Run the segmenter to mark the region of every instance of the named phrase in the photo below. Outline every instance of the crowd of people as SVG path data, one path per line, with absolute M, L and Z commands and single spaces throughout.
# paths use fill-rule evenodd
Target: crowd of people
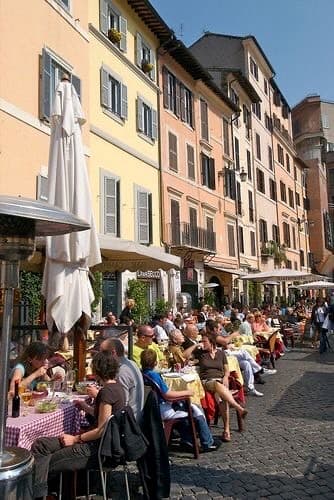
M 144 380 L 151 379 L 159 389 L 159 407 L 162 421 L 173 418 L 181 419 L 177 428 L 181 446 L 192 449 L 191 431 L 183 406 L 168 403 L 168 398 L 175 396 L 186 398 L 193 396 L 192 390 L 174 391 L 169 388 L 162 375 L 167 370 L 180 371 L 188 367 L 196 371 L 206 394 L 211 394 L 223 422 L 223 429 L 219 439 L 212 435 L 207 415 L 200 405 L 192 403 L 192 409 L 202 452 L 216 451 L 223 442 L 231 441 L 229 408 L 235 408 L 240 422 L 244 422 L 248 412 L 245 402 L 235 397 L 229 366 L 229 357 L 235 358 L 242 373 L 244 385 L 241 390 L 248 396 L 263 397 L 264 393 L 255 386 L 265 384 L 265 376 L 276 374 L 277 370 L 270 366 L 268 352 L 265 343 L 272 332 L 280 332 L 279 338 L 275 338 L 274 358 L 279 359 L 289 348 L 282 324 L 301 325 L 310 320 L 314 330 L 312 345 L 322 342 L 323 332 L 334 326 L 334 307 L 319 297 L 314 304 L 301 300 L 292 309 L 269 306 L 259 309 L 228 305 L 221 312 L 208 305 L 203 305 L 199 311 L 179 312 L 168 311 L 164 314 L 156 315 L 150 324 L 134 325 L 132 313 L 135 303 L 132 299 L 128 301 L 118 322 L 115 313 L 110 312 L 102 324 L 114 326 L 118 324 L 132 325 L 134 332 L 131 361 L 126 355 L 127 345 L 123 338 L 108 335 L 108 328 L 101 334 L 92 363 L 94 376 L 98 385 L 88 385 L 87 392 L 94 404 L 79 400 L 75 404 L 90 417 L 90 428 L 75 436 L 65 434 L 56 438 L 40 438 L 34 444 L 32 450 L 35 459 L 34 474 L 34 498 L 42 498 L 47 493 L 49 476 L 59 471 L 83 469 L 96 464 L 98 447 L 105 423 L 111 415 L 126 406 L 130 407 L 137 422 L 141 423 L 144 404 Z M 13 394 L 15 382 L 33 390 L 40 381 L 66 380 L 66 366 L 44 342 L 32 342 L 17 360 L 12 370 L 8 393 Z

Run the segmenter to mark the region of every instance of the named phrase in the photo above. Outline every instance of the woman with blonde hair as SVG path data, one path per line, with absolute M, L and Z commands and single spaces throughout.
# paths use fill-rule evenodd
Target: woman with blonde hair
M 135 300 L 131 298 L 127 298 L 129 299 L 126 299 L 125 306 L 120 315 L 119 322 L 119 324 L 133 325 L 133 315 L 132 311 L 135 306 Z

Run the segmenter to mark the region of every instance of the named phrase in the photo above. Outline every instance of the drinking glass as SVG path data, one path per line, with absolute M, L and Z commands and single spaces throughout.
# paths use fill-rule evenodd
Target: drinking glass
M 23 391 L 20 396 L 21 397 L 23 402 L 25 406 L 29 406 L 30 401 L 31 403 L 32 395 L 32 391 L 28 390 Z
M 75 381 L 75 371 L 73 370 L 69 370 L 66 375 L 66 390 L 67 394 L 70 394 L 72 392 Z

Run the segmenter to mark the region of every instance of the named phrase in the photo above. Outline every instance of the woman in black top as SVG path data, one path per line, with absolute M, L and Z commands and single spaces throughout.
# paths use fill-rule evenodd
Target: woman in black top
M 217 349 L 215 335 L 202 334 L 203 351 L 198 351 L 196 355 L 199 359 L 199 374 L 205 390 L 214 394 L 219 402 L 219 408 L 224 424 L 223 441 L 230 441 L 229 406 L 235 408 L 241 417 L 245 418 L 248 412 L 240 404 L 236 402 L 229 388 L 229 369 L 227 359 L 223 350 Z
M 63 434 L 57 438 L 48 437 L 37 439 L 32 446 L 32 452 L 35 459 L 33 481 L 33 498 L 41 498 L 47 494 L 47 483 L 49 474 L 64 471 L 73 471 L 97 466 L 97 455 L 99 443 L 106 422 L 109 417 L 125 406 L 125 395 L 124 390 L 120 383 L 115 380 L 118 372 L 119 364 L 115 357 L 110 352 L 100 352 L 93 358 L 93 369 L 98 381 L 102 386 L 96 398 L 96 427 L 80 435 Z

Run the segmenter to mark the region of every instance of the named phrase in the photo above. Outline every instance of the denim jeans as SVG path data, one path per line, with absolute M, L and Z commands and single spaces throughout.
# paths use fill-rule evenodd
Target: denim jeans
M 58 438 L 48 437 L 38 439 L 33 443 L 32 452 L 35 460 L 33 474 L 33 492 L 34 498 L 38 497 L 42 497 L 48 493 L 48 476 L 52 473 L 58 473 L 64 471 L 74 471 L 97 466 L 97 454 L 99 441 L 93 441 L 82 444 L 76 444 L 72 446 L 62 447 Z
M 198 415 L 194 415 L 194 420 L 201 444 L 204 449 L 215 443 L 205 417 L 202 413 Z M 188 419 L 184 418 L 178 425 L 178 428 L 182 441 L 192 443 L 192 435 L 189 424 Z

